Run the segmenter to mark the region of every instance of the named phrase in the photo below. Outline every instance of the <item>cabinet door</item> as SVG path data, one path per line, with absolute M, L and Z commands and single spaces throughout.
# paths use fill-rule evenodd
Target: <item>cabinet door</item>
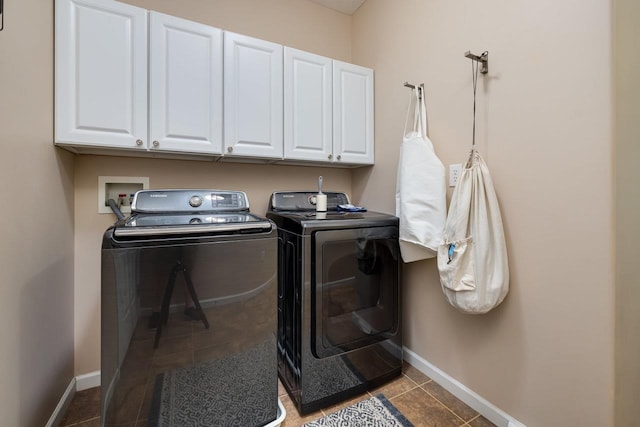
M 284 155 L 285 159 L 328 161 L 332 158 L 332 59 L 286 47 L 284 47 Z
M 216 28 L 156 12 L 150 12 L 149 95 L 150 150 L 205 153 L 222 153 L 222 31 Z
M 283 63 L 282 46 L 277 44 L 225 31 L 224 38 L 224 147 L 224 155 L 282 159 L 283 149 Z
M 334 60 L 333 74 L 333 86 L 334 154 L 336 162 L 359 164 L 374 164 L 374 108 L 373 70 L 355 65 Z
M 101 0 L 56 0 L 56 59 L 55 142 L 79 145 L 145 149 L 147 136 L 147 11 L 127 4 Z

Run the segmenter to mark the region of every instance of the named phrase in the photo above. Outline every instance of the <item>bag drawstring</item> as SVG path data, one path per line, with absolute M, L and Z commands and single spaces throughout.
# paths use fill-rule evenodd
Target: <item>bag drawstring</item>
M 406 115 L 405 122 L 403 137 L 407 135 L 407 127 L 409 118 L 409 114 L 411 110 L 411 107 L 414 95 L 413 89 L 410 93 L 409 99 L 409 103 Z M 414 120 L 413 131 L 415 131 L 415 110 L 414 113 Z
M 473 116 L 472 145 L 468 160 L 465 165 L 465 168 L 471 168 L 475 155 L 476 151 L 476 97 L 478 74 L 479 70 L 479 66 L 477 61 L 471 61 L 472 73 L 473 97 Z

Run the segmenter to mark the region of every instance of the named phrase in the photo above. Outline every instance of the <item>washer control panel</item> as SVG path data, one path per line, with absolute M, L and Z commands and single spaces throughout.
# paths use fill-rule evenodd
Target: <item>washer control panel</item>
M 131 207 L 133 212 L 153 213 L 180 212 L 225 212 L 232 211 L 236 212 L 249 210 L 249 203 L 246 195 L 243 191 L 220 190 L 182 189 L 176 190 L 172 189 L 165 190 L 142 190 L 137 192 L 134 197 Z

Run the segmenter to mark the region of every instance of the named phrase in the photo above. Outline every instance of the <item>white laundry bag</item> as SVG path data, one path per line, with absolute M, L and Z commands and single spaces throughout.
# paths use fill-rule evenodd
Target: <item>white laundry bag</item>
M 396 215 L 399 219 L 399 243 L 402 259 L 406 263 L 435 257 L 442 239 L 442 232 L 446 218 L 446 197 L 445 168 L 435 153 L 432 143 L 427 136 L 425 101 L 416 88 L 411 94 L 415 97 L 414 124 L 412 132 L 407 133 L 407 125 L 412 103 L 410 101 L 400 153 L 396 187 Z
M 501 216 L 497 198 L 487 166 L 479 154 L 473 149 L 468 163 L 462 173 L 453 194 L 443 235 L 443 241 L 438 251 L 438 266 L 442 288 L 449 303 L 464 313 L 478 314 L 485 313 L 500 304 L 508 293 L 509 287 L 509 275 L 507 251 Z

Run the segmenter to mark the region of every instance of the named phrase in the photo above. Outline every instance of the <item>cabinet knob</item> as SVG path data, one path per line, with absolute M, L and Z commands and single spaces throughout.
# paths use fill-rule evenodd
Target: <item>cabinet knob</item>
M 330 160 L 333 158 L 332 154 L 329 154 L 328 157 L 329 161 Z
M 143 145 L 143 141 L 141 139 L 137 139 L 136 141 L 136 145 L 138 146 L 142 146 Z
M 153 143 L 152 143 L 154 147 L 158 147 L 160 145 L 158 141 L 156 140 L 154 140 Z
M 338 155 L 337 158 L 337 160 L 341 160 L 341 155 Z
M 230 154 L 231 153 L 233 152 L 233 147 L 228 147 L 227 150 Z

